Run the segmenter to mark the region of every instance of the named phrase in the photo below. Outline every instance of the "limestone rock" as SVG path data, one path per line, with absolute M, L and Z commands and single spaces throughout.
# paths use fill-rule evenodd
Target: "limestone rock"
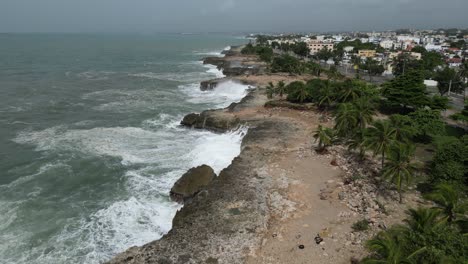
M 170 195 L 172 199 L 179 202 L 183 202 L 187 199 L 191 198 L 198 193 L 215 179 L 216 175 L 211 167 L 206 165 L 204 165 L 191 169 L 180 178 L 175 184 L 171 190 Z

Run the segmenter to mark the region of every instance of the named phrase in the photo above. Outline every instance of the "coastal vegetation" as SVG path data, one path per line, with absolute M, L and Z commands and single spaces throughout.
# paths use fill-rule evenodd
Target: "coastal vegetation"
M 450 135 L 440 111 L 448 108 L 448 100 L 444 97 L 429 95 L 423 82 L 428 71 L 441 76 L 449 75 L 448 70 L 433 71 L 440 63 L 430 52 L 424 52 L 426 58 L 417 65 L 409 61 L 394 79 L 377 86 L 355 79 L 333 78 L 331 72 L 309 62 L 303 62 L 291 56 L 285 55 L 273 58 L 271 71 L 320 76 L 319 70 L 327 72 L 328 79 L 312 79 L 306 82 L 296 81 L 286 84 L 270 85 L 271 98 L 277 95 L 292 103 L 313 103 L 323 114 L 334 117 L 334 126 L 330 128 L 320 124 L 313 135 L 319 153 L 326 152 L 328 147 L 334 144 L 346 145 L 351 153 L 355 154 L 362 160 L 375 158 L 379 160 L 379 178 L 374 180 L 389 182 L 397 194 L 396 202 L 405 203 L 404 194 L 407 189 L 415 185 L 432 206 L 408 209 L 406 220 L 401 224 L 382 231 L 366 243 L 370 255 L 361 263 L 465 263 L 468 258 L 468 205 L 466 196 L 468 185 L 468 135 Z M 364 231 L 369 227 L 366 219 L 352 225 L 353 231 Z M 428 163 L 414 154 L 423 149 L 431 149 Z M 466 121 L 467 107 L 453 118 Z M 439 86 L 440 95 L 445 95 L 447 89 Z M 372 67 L 370 61 L 368 67 Z

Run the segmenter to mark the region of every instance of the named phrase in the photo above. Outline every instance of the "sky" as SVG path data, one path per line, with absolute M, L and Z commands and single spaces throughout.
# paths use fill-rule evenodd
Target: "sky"
M 162 32 L 309 32 L 366 30 L 384 30 L 404 28 L 445 28 L 449 27 L 468 28 L 468 0 L 0 0 L 0 32 L 138 32 L 143 33 Z

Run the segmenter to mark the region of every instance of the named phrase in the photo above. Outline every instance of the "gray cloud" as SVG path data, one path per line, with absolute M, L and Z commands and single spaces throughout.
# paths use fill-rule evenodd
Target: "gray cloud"
M 468 0 L 462 0 L 284 0 L 120 0 L 0 0 L 0 32 L 173 32 L 214 32 L 241 31 L 245 32 L 258 31 L 330 31 L 353 30 L 379 30 L 406 27 L 422 28 L 445 27 L 468 27 Z

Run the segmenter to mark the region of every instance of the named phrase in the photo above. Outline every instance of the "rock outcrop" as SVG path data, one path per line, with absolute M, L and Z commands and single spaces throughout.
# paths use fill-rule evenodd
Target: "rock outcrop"
M 206 165 L 204 165 L 191 169 L 182 176 L 174 185 L 170 192 L 170 195 L 172 199 L 178 202 L 183 202 L 188 199 L 192 198 L 198 193 L 205 187 L 207 186 L 215 179 L 216 175 L 212 168 Z
M 205 129 L 216 132 L 225 132 L 234 129 L 240 125 L 240 120 L 234 116 L 230 115 L 223 115 L 218 112 L 220 111 L 212 110 L 208 110 L 199 114 L 193 113 L 186 115 L 181 122 L 181 126 L 182 125 L 192 128 L 199 129 Z
M 248 132 L 243 141 L 242 151 L 239 157 L 235 158 L 230 166 L 222 171 L 212 182 L 197 195 L 185 203 L 183 208 L 178 212 L 173 220 L 173 226 L 171 231 L 161 239 L 139 247 L 133 247 L 111 260 L 108 264 L 144 264 L 169 263 L 173 264 L 202 263 L 235 264 L 245 263 L 246 258 L 261 244 L 261 237 L 257 235 L 265 231 L 269 220 L 268 197 L 272 182 L 266 171 L 260 168 L 268 162 L 268 158 L 258 146 L 268 147 L 284 144 L 283 139 L 272 135 L 291 135 L 294 127 L 287 123 L 270 122 L 266 121 L 258 124 Z

